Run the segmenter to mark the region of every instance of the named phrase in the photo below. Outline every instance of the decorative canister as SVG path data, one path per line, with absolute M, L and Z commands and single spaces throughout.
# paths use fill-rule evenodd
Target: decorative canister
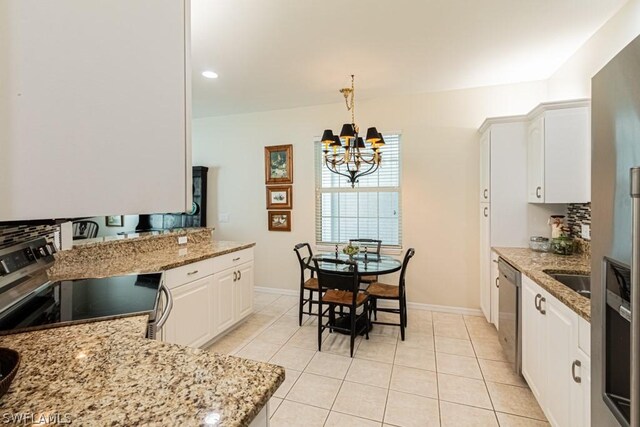
M 551 238 L 557 238 L 561 237 L 565 235 L 565 230 L 566 226 L 564 221 L 565 217 L 564 215 L 552 215 L 547 223 L 551 226 Z

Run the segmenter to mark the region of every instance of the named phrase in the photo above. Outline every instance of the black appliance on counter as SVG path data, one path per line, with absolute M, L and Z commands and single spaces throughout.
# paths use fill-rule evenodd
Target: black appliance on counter
M 0 251 L 0 334 L 52 327 L 98 320 L 145 314 L 149 315 L 149 319 L 147 337 L 155 339 L 159 330 L 166 321 L 172 306 L 172 299 L 169 290 L 164 286 L 161 273 L 154 273 L 60 281 L 49 281 L 46 272 L 53 262 L 54 246 L 47 243 L 44 237 L 30 242 L 22 243 Z
M 193 166 L 192 171 L 193 183 L 192 187 L 193 191 L 193 199 L 191 211 L 186 213 L 159 213 L 155 214 L 139 215 L 139 221 L 135 230 L 136 232 L 159 231 L 170 229 L 198 227 L 206 227 L 207 209 L 207 183 L 208 167 L 198 166 Z

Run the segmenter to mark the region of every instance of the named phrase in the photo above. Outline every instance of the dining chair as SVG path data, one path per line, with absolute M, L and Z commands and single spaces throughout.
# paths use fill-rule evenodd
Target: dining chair
M 368 254 L 380 255 L 382 242 L 381 240 L 371 239 L 366 239 L 349 239 L 349 245 L 357 245 L 361 250 L 366 247 Z M 360 277 L 360 282 L 367 285 L 378 281 L 378 276 L 372 275 L 365 275 Z
M 399 326 L 401 331 L 401 338 L 403 342 L 405 338 L 405 329 L 407 325 L 407 310 L 406 293 L 405 276 L 408 264 L 410 260 L 415 254 L 415 248 L 409 248 L 405 255 L 402 266 L 398 285 L 392 285 L 376 282 L 370 285 L 367 290 L 371 300 L 369 316 L 371 316 L 376 311 L 395 313 L 399 314 L 400 319 L 399 323 L 379 322 L 376 320 L 370 322 L 374 324 L 379 324 L 395 326 Z M 377 300 L 396 300 L 400 303 L 398 308 L 378 307 Z
M 366 339 L 370 339 L 368 333 L 370 328 L 368 303 L 369 297 L 366 291 L 360 291 L 359 284 L 357 262 L 332 258 L 319 260 L 314 259 L 319 284 L 318 351 L 321 351 L 322 343 L 322 334 L 325 329 L 329 329 L 330 334 L 333 330 L 350 334 L 350 354 L 352 358 L 356 336 L 365 333 Z M 348 309 L 349 313 L 340 318 L 340 322 L 337 321 L 335 307 Z M 357 310 L 361 307 L 363 308 L 361 314 L 357 314 Z M 334 265 L 333 269 L 327 265 Z M 327 321 L 322 320 L 327 316 Z M 323 307 L 328 306 L 326 311 Z M 326 268 L 321 268 L 321 264 Z
M 73 239 L 91 239 L 97 237 L 99 226 L 96 222 L 87 220 L 82 220 L 80 221 L 75 221 L 72 223 Z
M 313 254 L 309 243 L 300 243 L 294 246 L 294 248 L 299 262 L 300 270 L 300 285 L 299 308 L 299 326 L 301 326 L 303 314 L 311 315 L 317 315 L 317 313 L 313 312 L 313 305 L 318 303 L 317 297 L 314 300 L 314 293 L 318 291 L 318 279 L 314 277 L 314 271 L 309 268 L 307 262 L 311 262 Z M 305 280 L 305 274 L 306 270 L 310 270 L 310 277 Z M 308 311 L 304 311 L 304 305 L 308 305 Z M 306 254 L 301 254 L 302 249 L 306 249 Z M 304 291 L 308 291 L 309 295 L 307 298 Z M 305 261 L 306 258 L 309 261 Z

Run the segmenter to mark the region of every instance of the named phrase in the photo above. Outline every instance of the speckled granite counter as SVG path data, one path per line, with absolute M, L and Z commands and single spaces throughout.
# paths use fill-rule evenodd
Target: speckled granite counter
M 66 280 L 86 278 L 95 278 L 126 274 L 162 271 L 255 246 L 255 243 L 247 243 L 212 240 L 211 232 L 205 229 L 198 233 L 189 233 L 189 243 L 185 245 L 177 245 L 175 236 L 168 237 L 164 235 L 126 241 L 122 240 L 88 244 L 67 251 L 56 253 L 56 263 L 49 269 L 48 273 L 51 280 Z
M 582 255 L 563 256 L 550 253 L 537 252 L 527 248 L 505 248 L 500 247 L 491 249 L 535 282 L 586 320 L 590 322 L 590 300 L 550 277 L 542 270 L 561 272 L 568 272 L 576 274 L 590 274 L 590 259 Z
M 186 426 L 206 425 L 205 420 L 216 426 L 248 426 L 253 419 L 284 380 L 284 369 L 278 366 L 145 339 L 147 316 L 137 316 L 108 321 L 43 330 L 0 337 L 0 346 L 10 347 L 20 352 L 22 359 L 19 371 L 8 393 L 0 399 L 0 414 L 40 414 L 57 415 L 63 420 L 70 419 L 72 425 L 151 426 L 181 425 Z

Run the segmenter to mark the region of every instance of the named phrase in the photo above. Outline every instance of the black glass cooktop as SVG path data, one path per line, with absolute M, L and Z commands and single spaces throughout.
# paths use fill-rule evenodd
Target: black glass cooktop
M 143 274 L 112 277 L 107 278 L 52 282 L 45 285 L 39 290 L 4 312 L 0 317 L 0 332 L 4 332 L 27 328 L 55 326 L 70 322 L 78 322 L 96 319 L 155 312 L 161 280 L 161 273 Z

